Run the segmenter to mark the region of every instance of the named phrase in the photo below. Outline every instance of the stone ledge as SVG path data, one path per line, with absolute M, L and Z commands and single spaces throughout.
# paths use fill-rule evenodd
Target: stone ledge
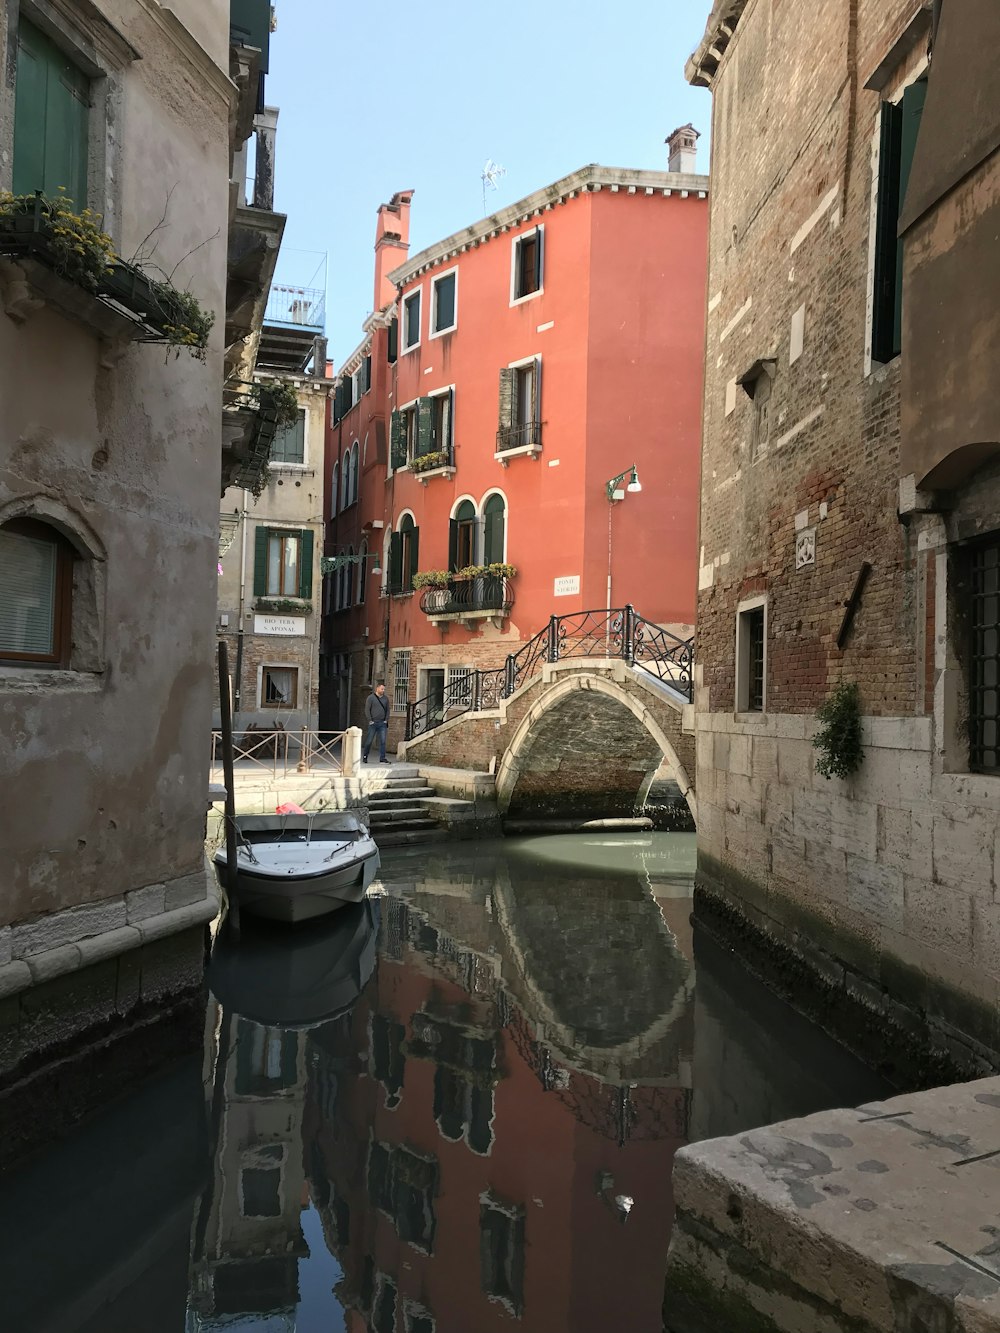
M 1000 1208 L 1000 1168 L 995 1154 L 1000 1125 L 1000 1077 L 961 1085 L 942 1087 L 851 1110 L 837 1110 L 681 1149 L 675 1160 L 673 1181 L 677 1215 L 668 1264 L 665 1309 L 668 1329 L 688 1329 L 692 1321 L 671 1316 L 674 1291 L 708 1327 L 744 1327 L 783 1333 L 850 1328 L 858 1333 L 898 1333 L 899 1329 L 986 1330 L 1000 1322 L 1000 1270 L 994 1252 L 994 1223 Z M 742 1309 L 742 1323 L 725 1322 Z
M 49 922 L 50 938 L 60 941 L 48 949 L 35 949 L 26 955 L 17 956 L 0 967 L 0 998 L 9 997 L 187 929 L 213 920 L 219 913 L 220 896 L 214 871 L 207 862 L 203 870 L 174 881 L 166 889 L 175 891 L 172 898 L 166 898 L 164 885 L 149 886 L 148 890 L 137 890 L 107 904 L 96 904 L 55 914 L 56 920 Z M 107 922 L 106 927 L 81 938 L 67 939 L 69 925 L 92 927 L 97 922 Z M 135 894 L 142 910 L 154 908 L 126 924 L 127 900 Z M 31 932 L 23 940 L 36 945 L 41 938 L 37 930 L 47 918 L 31 924 Z M 90 907 L 110 909 L 102 913 L 90 911 Z

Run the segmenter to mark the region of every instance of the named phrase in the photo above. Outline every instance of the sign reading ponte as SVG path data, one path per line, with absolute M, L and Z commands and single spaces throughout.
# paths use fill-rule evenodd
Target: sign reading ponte
M 554 596 L 567 596 L 580 594 L 580 575 L 574 575 L 572 576 L 566 576 L 556 577 L 554 581 Z

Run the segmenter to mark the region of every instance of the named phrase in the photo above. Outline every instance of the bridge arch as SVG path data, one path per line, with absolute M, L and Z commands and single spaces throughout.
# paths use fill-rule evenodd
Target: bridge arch
M 698 817 L 693 780 L 674 743 L 655 713 L 665 711 L 676 718 L 676 731 L 680 732 L 680 708 L 653 695 L 655 687 L 648 688 L 635 680 L 619 680 L 620 669 L 611 677 L 579 669 L 541 690 L 509 736 L 496 772 L 497 803 L 502 818 L 573 815 L 575 806 L 589 818 L 629 816 L 641 808 L 663 760 L 669 765 L 695 821 Z

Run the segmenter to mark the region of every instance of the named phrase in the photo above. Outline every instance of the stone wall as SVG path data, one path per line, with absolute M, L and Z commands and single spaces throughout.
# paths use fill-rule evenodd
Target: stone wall
M 948 545 L 993 528 L 1000 505 L 1000 484 L 988 469 L 973 492 L 949 498 L 942 516 L 900 474 L 900 358 L 881 365 L 871 355 L 872 239 L 882 95 L 895 100 L 926 65 L 927 27 L 908 27 L 916 7 L 908 0 L 821 7 L 807 25 L 781 0 L 750 0 L 713 80 L 713 185 L 703 463 L 697 689 L 700 913 L 790 996 L 911 1084 L 945 1066 L 970 1071 L 995 1066 L 1000 1050 L 1000 966 L 995 945 L 1000 919 L 994 893 L 999 796 L 995 777 L 969 773 L 955 549 Z M 864 717 L 865 762 L 853 779 L 828 781 L 815 771 L 814 711 L 840 681 L 858 683 Z M 736 647 L 738 607 L 753 598 L 766 602 L 765 702 L 762 713 L 738 712 Z M 737 379 L 766 359 L 770 398 L 764 415 Z M 842 642 L 838 639 L 863 562 L 871 571 Z M 864 86 L 884 61 L 883 94 Z

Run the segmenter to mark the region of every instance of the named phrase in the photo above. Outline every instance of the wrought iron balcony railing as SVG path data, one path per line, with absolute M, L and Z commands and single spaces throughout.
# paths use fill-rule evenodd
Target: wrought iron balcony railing
M 465 579 L 452 579 L 445 587 L 429 587 L 423 590 L 420 600 L 421 610 L 431 618 L 453 615 L 458 616 L 474 612 L 507 615 L 513 606 L 514 596 L 511 581 L 503 577 L 486 575 Z
M 541 446 L 542 422 L 531 421 L 514 425 L 501 427 L 497 432 L 496 441 L 496 452 L 504 452 L 519 448 L 530 446 Z

